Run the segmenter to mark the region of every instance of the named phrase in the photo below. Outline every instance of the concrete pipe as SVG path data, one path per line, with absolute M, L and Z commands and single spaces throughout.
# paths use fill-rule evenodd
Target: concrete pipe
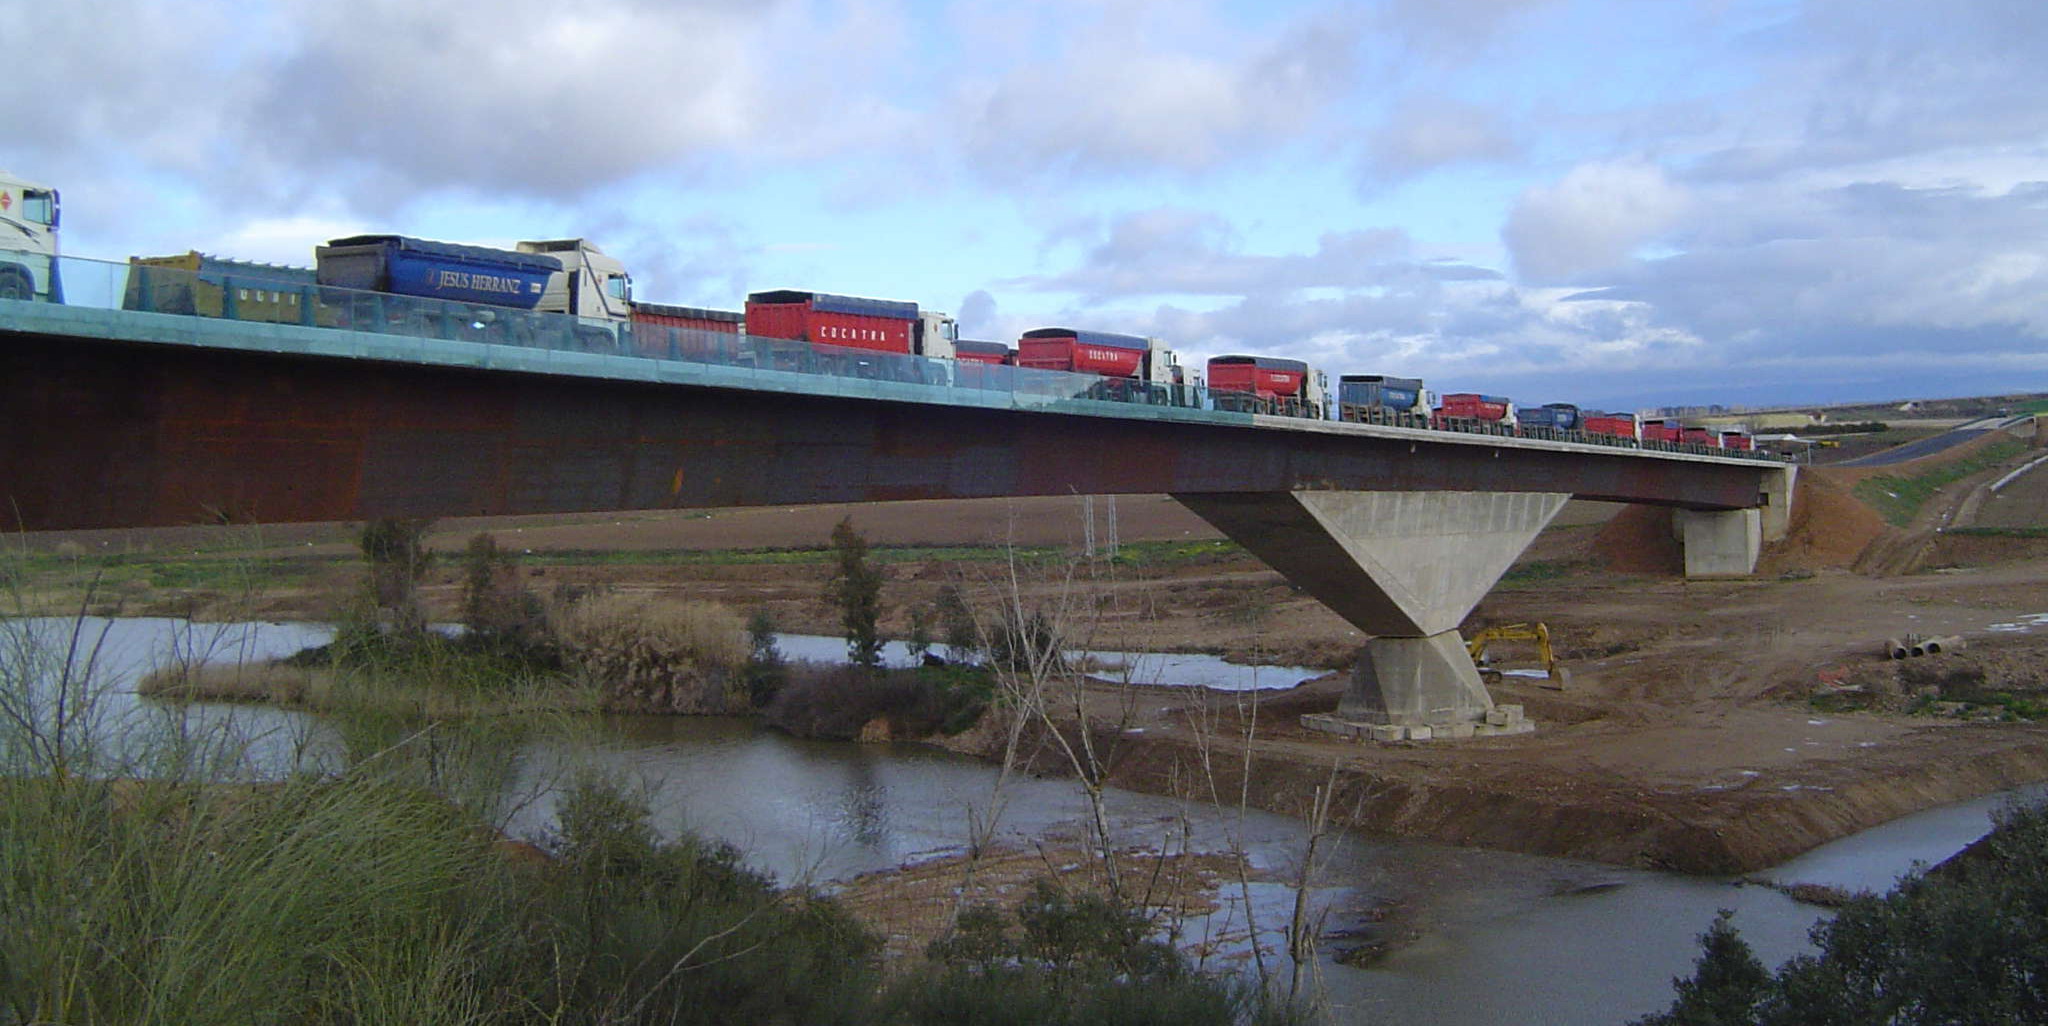
M 1960 650 L 1965 647 L 1965 639 L 1960 636 L 1945 636 L 1927 639 L 1920 646 L 1926 654 L 1933 655 Z
M 1889 638 L 1885 643 L 1885 652 L 1890 659 L 1897 660 L 1905 659 L 1911 654 L 1908 647 L 1900 638 Z

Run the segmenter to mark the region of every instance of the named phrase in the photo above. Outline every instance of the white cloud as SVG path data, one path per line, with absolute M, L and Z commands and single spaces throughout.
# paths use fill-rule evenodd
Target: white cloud
M 1067 23 L 1048 51 L 1021 57 L 992 75 L 963 77 L 955 95 L 953 114 L 966 160 L 976 172 L 995 182 L 1015 183 L 1080 174 L 1203 170 L 1258 154 L 1259 148 L 1293 137 L 1314 125 L 1317 114 L 1348 86 L 1358 25 L 1346 15 L 1329 14 L 1298 21 L 1268 35 L 1243 39 L 1208 30 L 1198 8 L 1188 4 L 1103 5 L 1081 23 Z M 1051 8 L 1072 17 L 1073 7 Z
M 1555 184 L 1531 187 L 1521 196 L 1504 229 L 1503 236 L 1525 281 L 1558 282 L 1613 268 L 1640 247 L 1657 239 L 1684 216 L 1691 201 L 1689 193 L 1655 165 L 1634 161 L 1577 165 Z
M 1413 98 L 1398 106 L 1368 141 L 1364 165 L 1367 182 L 1396 181 L 1452 165 L 1503 160 L 1517 155 L 1521 149 L 1503 115 L 1498 111 L 1446 97 Z
M 1077 293 L 1090 306 L 1143 296 L 1238 296 L 1323 289 L 1368 289 L 1402 283 L 1498 277 L 1494 272 L 1461 263 L 1415 259 L 1407 233 L 1390 228 L 1324 232 L 1312 253 L 1272 255 L 1242 253 L 1236 228 L 1219 215 L 1183 208 L 1161 207 L 1134 212 L 1115 219 L 1085 253 L 1079 266 L 1061 273 L 1014 279 L 1006 284 L 1044 291 Z M 1073 235 L 1069 226 L 1059 229 L 1065 238 Z

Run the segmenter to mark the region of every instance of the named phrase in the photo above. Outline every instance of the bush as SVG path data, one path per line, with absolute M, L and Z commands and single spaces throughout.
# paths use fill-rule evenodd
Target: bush
M 608 594 L 589 597 L 558 610 L 552 626 L 569 659 L 589 680 L 605 689 L 610 705 L 632 711 L 717 714 L 744 711 L 750 705 L 741 674 L 750 654 L 745 628 L 735 613 L 715 603 Z
M 768 705 L 787 683 L 789 676 L 788 665 L 777 644 L 776 625 L 770 613 L 764 609 L 757 609 L 749 619 L 747 627 L 749 647 L 749 655 L 745 669 L 745 679 L 751 703 L 757 708 Z
M 890 737 L 903 738 L 957 733 L 976 724 L 994 694 L 994 685 L 984 670 L 958 667 L 901 669 L 865 673 L 854 667 L 799 664 L 764 714 L 770 724 L 799 737 L 845 740 L 859 737 L 865 725 L 880 719 L 888 724 Z
M 545 614 L 543 605 L 521 582 L 511 556 L 499 548 L 493 535 L 480 531 L 470 539 L 463 557 L 463 622 L 467 635 L 481 642 L 517 649 L 544 642 Z
M 1211 1024 L 1229 1026 L 1261 1011 L 1258 995 L 1195 972 L 1180 953 L 1154 936 L 1156 928 L 1142 912 L 1095 893 L 1070 894 L 1050 880 L 1040 879 L 1012 919 L 983 905 L 962 911 L 951 936 L 935 941 L 928 950 L 929 966 L 893 985 L 886 999 L 893 1022 L 1000 1024 Z

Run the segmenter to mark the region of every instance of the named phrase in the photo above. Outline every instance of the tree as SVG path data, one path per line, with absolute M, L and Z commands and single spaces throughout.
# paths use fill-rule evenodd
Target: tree
M 1722 909 L 1708 931 L 1698 937 L 1703 951 L 1696 961 L 1694 977 L 1673 979 L 1677 998 L 1668 1012 L 1639 1019 L 1636 1026 L 1743 1026 L 1757 1022 L 1759 1007 L 1771 993 L 1772 976 L 1730 922 L 1734 910 Z
M 831 539 L 836 558 L 834 573 L 827 586 L 827 598 L 840 608 L 850 664 L 864 672 L 880 668 L 882 641 L 879 634 L 880 599 L 884 578 L 883 570 L 870 562 L 867 542 L 847 516 L 835 526 Z

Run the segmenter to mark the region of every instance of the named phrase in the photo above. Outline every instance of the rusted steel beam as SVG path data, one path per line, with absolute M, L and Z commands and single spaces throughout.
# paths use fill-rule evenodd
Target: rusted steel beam
M 1000 410 L 273 355 L 0 333 L 0 506 L 11 530 L 362 519 L 375 516 L 460 516 L 1050 494 L 1282 491 L 1302 488 L 1568 492 L 1582 497 L 1707 509 L 1754 507 L 1767 464 L 1758 467 L 1526 447 Z

